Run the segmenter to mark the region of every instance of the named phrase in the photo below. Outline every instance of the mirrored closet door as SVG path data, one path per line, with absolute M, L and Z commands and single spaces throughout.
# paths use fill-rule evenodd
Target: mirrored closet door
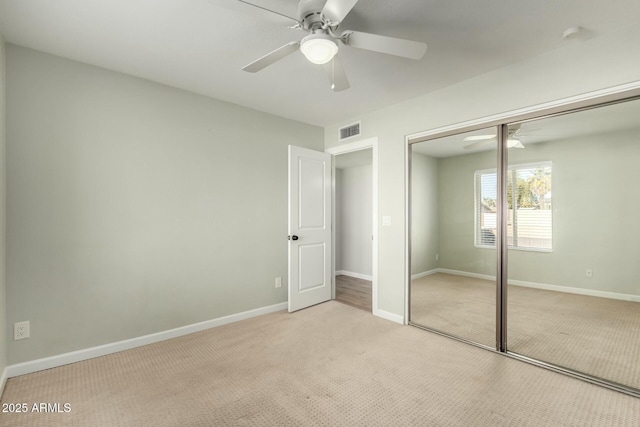
M 496 241 L 497 195 L 496 154 L 497 146 L 496 127 L 474 131 L 411 145 L 411 255 L 410 320 L 413 324 L 449 334 L 475 343 L 494 348 L 496 340 Z
M 517 358 L 554 369 L 640 396 L 640 209 L 640 99 L 636 98 L 508 123 L 466 133 L 447 134 L 410 143 L 410 249 L 409 320 L 411 324 L 498 351 L 508 353 Z
M 519 142 L 508 149 L 508 299 L 508 351 L 526 356 L 640 390 L 640 215 L 640 99 L 508 126 L 509 134 Z

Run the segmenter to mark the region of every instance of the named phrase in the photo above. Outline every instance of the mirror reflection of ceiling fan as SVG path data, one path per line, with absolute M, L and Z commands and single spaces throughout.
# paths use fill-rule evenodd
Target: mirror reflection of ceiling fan
M 473 141 L 473 142 L 462 147 L 467 150 L 477 149 L 490 144 L 493 144 L 497 142 L 497 137 L 495 133 L 490 133 L 492 134 L 474 135 L 465 137 L 462 141 Z M 520 129 L 520 125 L 510 126 L 509 129 L 507 143 L 507 148 L 526 148 L 519 139 L 523 135 L 519 135 Z
M 422 58 L 427 48 L 426 43 L 348 30 L 339 30 L 339 26 L 359 0 L 300 0 L 298 4 L 298 15 L 297 19 L 243 0 L 237 0 L 243 3 L 290 19 L 296 23 L 291 28 L 306 31 L 307 35 L 299 41 L 292 41 L 243 67 L 244 71 L 255 73 L 296 51 L 300 50 L 309 61 L 315 64 L 323 65 L 331 83 L 332 90 L 337 91 L 345 90 L 351 87 L 337 55 L 340 46 L 344 45 L 417 60 Z

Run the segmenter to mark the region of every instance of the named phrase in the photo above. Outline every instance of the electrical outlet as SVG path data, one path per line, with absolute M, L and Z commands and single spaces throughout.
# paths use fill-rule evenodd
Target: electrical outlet
M 591 270 L 590 268 L 586 270 L 586 277 L 590 277 L 589 278 L 593 277 L 593 273 L 592 268 Z
M 282 278 L 280 277 L 276 277 L 275 280 L 275 288 L 281 288 L 282 284 Z
M 30 322 L 28 321 L 24 321 L 22 322 L 18 322 L 14 323 L 14 340 L 20 340 L 25 339 L 30 337 Z

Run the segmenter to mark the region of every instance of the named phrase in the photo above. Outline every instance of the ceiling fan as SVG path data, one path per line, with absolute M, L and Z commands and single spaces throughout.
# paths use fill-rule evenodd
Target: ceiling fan
M 466 150 L 476 149 L 483 146 L 495 143 L 497 142 L 497 136 L 494 132 L 490 134 L 474 135 L 465 137 L 462 141 L 473 141 L 473 142 L 462 147 Z M 520 140 L 519 130 L 520 132 L 520 125 L 515 126 L 510 126 L 508 131 L 507 148 L 525 148 L 525 147 Z
M 344 45 L 417 60 L 422 58 L 427 48 L 426 43 L 349 30 L 343 31 L 338 30 L 340 24 L 359 0 L 300 0 L 297 7 L 298 19 L 293 18 L 252 3 L 242 0 L 237 1 L 289 18 L 297 23 L 292 28 L 309 32 L 306 36 L 298 41 L 292 41 L 245 66 L 242 70 L 255 73 L 296 51 L 300 50 L 309 61 L 315 64 L 323 65 L 330 80 L 332 91 L 342 91 L 351 87 L 337 55 L 340 46 Z

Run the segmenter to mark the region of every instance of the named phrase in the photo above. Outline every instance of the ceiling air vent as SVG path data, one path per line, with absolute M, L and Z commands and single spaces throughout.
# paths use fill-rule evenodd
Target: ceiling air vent
M 361 131 L 360 124 L 360 122 L 358 122 L 353 124 L 343 127 L 339 129 L 339 140 L 343 140 L 360 135 Z

